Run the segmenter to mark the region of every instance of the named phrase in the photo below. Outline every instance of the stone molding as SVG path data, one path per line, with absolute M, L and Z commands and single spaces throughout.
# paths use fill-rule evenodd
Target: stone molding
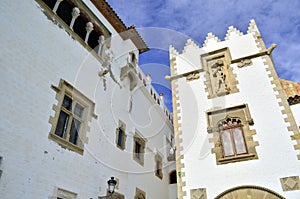
M 177 79 L 173 81 L 171 81 L 172 93 L 173 115 L 174 135 L 175 141 L 175 145 L 177 150 L 175 151 L 176 161 L 177 181 L 177 185 L 178 199 L 183 199 L 184 196 L 186 196 L 186 191 L 183 191 L 184 188 L 186 184 L 186 182 L 182 179 L 185 175 L 185 173 L 181 171 L 184 169 L 184 165 L 181 161 L 185 158 L 184 157 L 182 153 L 183 149 L 182 144 L 182 140 L 181 121 L 180 123 L 181 118 L 180 103 L 179 99 L 178 86 L 178 81 Z M 176 55 L 178 55 L 178 53 L 173 46 L 170 46 L 169 50 L 170 54 L 170 65 L 171 75 L 177 75 Z
M 283 192 L 284 191 L 291 191 L 300 190 L 300 181 L 299 176 L 289 176 L 291 177 L 280 178 L 280 180 Z

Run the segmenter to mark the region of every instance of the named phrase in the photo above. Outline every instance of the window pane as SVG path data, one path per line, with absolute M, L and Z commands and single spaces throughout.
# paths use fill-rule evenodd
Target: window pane
M 139 159 L 140 159 L 141 145 L 137 142 L 135 142 L 135 156 Z
M 75 107 L 74 114 L 81 118 L 83 113 L 84 108 L 80 105 L 77 103 L 76 103 Z
M 56 128 L 55 133 L 57 135 L 63 138 L 67 129 L 69 119 L 69 115 L 66 113 L 62 111 L 61 110 L 59 117 Z
M 75 119 L 73 119 L 70 132 L 70 136 L 69 141 L 74 144 L 77 144 L 78 134 L 79 136 L 80 125 L 81 125 L 80 121 L 79 121 Z
M 247 152 L 244 139 L 242 130 L 239 128 L 234 128 L 233 130 L 234 140 L 236 148 L 237 155 L 238 154 L 242 154 Z
M 123 131 L 120 127 L 119 129 L 118 136 L 118 143 L 117 141 L 118 146 L 123 147 L 123 142 L 122 144 L 123 138 Z
M 62 106 L 66 108 L 67 110 L 71 111 L 72 109 L 72 99 L 69 97 L 65 95 L 64 98 Z
M 230 134 L 229 130 L 226 130 L 221 133 L 221 139 L 223 147 L 224 154 L 225 158 L 226 156 L 230 156 L 234 155 L 233 147 Z

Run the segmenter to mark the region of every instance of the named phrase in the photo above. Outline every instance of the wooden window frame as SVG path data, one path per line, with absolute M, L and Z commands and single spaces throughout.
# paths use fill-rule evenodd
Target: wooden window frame
M 84 150 L 84 144 L 88 144 L 88 139 L 86 134 L 89 130 L 88 122 L 91 122 L 93 116 L 96 120 L 98 118 L 94 113 L 95 104 L 88 98 L 78 90 L 76 89 L 70 84 L 64 80 L 60 80 L 59 87 L 52 85 L 51 87 L 57 92 L 56 97 L 58 104 L 53 106 L 55 113 L 54 117 L 50 116 L 49 122 L 52 126 L 48 137 L 57 143 L 64 148 L 67 148 L 82 155 Z M 67 110 L 67 108 L 63 107 L 63 102 L 66 96 L 72 99 L 72 102 L 75 102 L 74 104 L 80 104 L 84 110 L 81 118 L 77 117 L 72 111 Z M 61 111 L 70 115 L 66 130 L 66 134 L 62 137 L 56 134 L 57 124 L 58 126 L 59 118 Z M 72 123 L 72 118 L 79 119 L 81 123 L 80 128 L 78 132 L 78 138 L 80 141 L 75 144 L 69 141 L 70 131 Z M 72 107 L 76 106 L 72 103 Z
M 227 127 L 220 129 L 220 138 L 223 152 L 223 156 L 224 158 L 229 157 L 233 157 L 241 155 L 248 154 L 248 151 L 246 142 L 243 130 L 243 125 L 232 125 L 234 126 Z M 230 139 L 233 150 L 233 155 L 227 155 L 226 156 L 224 147 L 224 142 L 222 138 L 222 134 L 223 134 L 225 130 L 229 130 L 230 135 Z M 243 139 L 243 144 L 245 148 L 245 152 L 243 153 L 238 153 L 237 150 L 236 141 L 233 131 L 233 129 L 237 129 L 237 128 L 241 130 L 242 135 Z

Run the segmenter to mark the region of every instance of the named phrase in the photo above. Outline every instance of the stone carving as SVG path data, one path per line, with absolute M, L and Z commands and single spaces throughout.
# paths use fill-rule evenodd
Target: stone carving
M 195 80 L 200 78 L 200 73 L 198 72 L 194 72 L 192 73 L 191 73 L 186 76 L 186 80 L 189 81 Z
M 206 189 L 204 188 L 201 188 L 197 189 L 191 189 L 190 191 L 191 199 L 207 199 L 206 193 Z
M 227 73 L 226 68 L 223 61 L 222 60 L 218 60 L 213 64 L 211 65 L 211 69 L 212 75 L 211 73 L 212 81 L 213 91 L 219 96 L 225 95 L 230 93 L 230 89 L 226 81 L 227 76 L 226 73 Z
M 203 69 L 205 72 L 205 77 L 204 75 L 205 80 L 204 82 L 206 86 L 205 90 L 208 94 L 207 98 L 210 99 L 238 92 L 240 91 L 237 87 L 238 82 L 236 78 L 236 74 L 235 74 L 231 65 L 231 58 L 230 53 L 228 48 L 224 48 L 201 55 L 201 61 Z
M 245 67 L 252 65 L 252 60 L 250 59 L 244 59 L 246 60 L 242 60 L 236 65 L 240 68 Z
M 293 176 L 289 177 L 283 178 L 280 179 L 281 183 L 281 184 L 283 191 L 287 191 L 300 190 L 300 183 L 299 176 Z

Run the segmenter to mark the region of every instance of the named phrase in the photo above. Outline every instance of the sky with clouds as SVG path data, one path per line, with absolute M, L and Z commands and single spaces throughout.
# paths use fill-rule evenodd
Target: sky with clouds
M 246 35 L 250 19 L 254 19 L 261 33 L 267 48 L 273 43 L 279 44 L 273 52 L 273 57 L 279 77 L 285 79 L 300 82 L 300 63 L 298 59 L 300 56 L 300 0 L 206 0 L 155 0 L 106 0 L 121 18 L 127 26 L 134 24 L 150 48 L 153 49 L 141 55 L 139 64 L 145 73 L 150 73 L 157 90 L 170 94 L 170 85 L 163 80 L 163 76 L 167 74 L 169 69 L 168 45 L 172 44 L 181 51 L 187 38 L 191 38 L 198 44 L 202 46 L 208 32 L 211 32 L 222 40 L 224 40 L 228 27 L 234 26 Z M 170 99 L 167 95 L 166 104 L 170 103 Z

